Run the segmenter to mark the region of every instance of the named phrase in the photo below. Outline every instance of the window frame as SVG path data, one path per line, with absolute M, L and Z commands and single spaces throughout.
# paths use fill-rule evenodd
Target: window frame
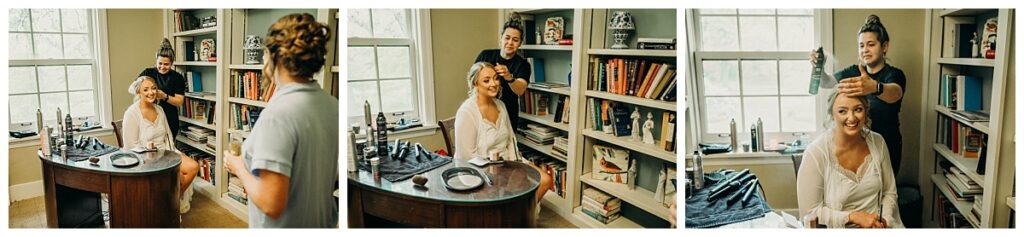
M 376 52 L 379 47 L 396 46 L 409 46 L 410 71 L 410 78 L 412 89 L 417 95 L 412 97 L 414 106 L 413 111 L 404 111 L 413 113 L 423 124 L 424 129 L 412 129 L 400 132 L 409 132 L 418 133 L 410 136 L 430 135 L 434 132 L 432 128 L 437 128 L 436 121 L 434 103 L 431 38 L 429 9 L 401 9 L 406 11 L 406 19 L 410 27 L 410 38 L 371 38 L 347 37 L 346 53 L 349 47 L 371 47 Z M 391 80 L 402 80 L 406 78 L 379 78 L 380 71 L 378 67 L 378 77 L 373 79 L 345 80 L 346 86 L 352 82 L 359 82 L 376 81 L 378 88 L 378 99 L 382 96 L 380 89 L 380 82 Z M 358 113 L 345 118 L 347 123 L 353 121 L 362 121 L 362 113 Z M 385 114 L 389 121 L 395 121 L 395 113 Z M 376 66 L 377 57 L 373 57 Z M 347 18 L 348 11 L 345 12 Z
M 703 61 L 708 60 L 735 60 L 738 64 L 738 70 L 742 71 L 742 61 L 770 60 L 776 62 L 788 60 L 809 60 L 809 51 L 703 51 L 701 43 L 701 26 L 699 10 L 688 9 L 687 14 L 689 21 L 687 25 L 690 38 L 688 50 L 691 60 L 689 64 L 693 80 L 688 81 L 690 92 L 697 96 L 694 100 L 688 100 L 688 106 L 694 110 L 690 118 L 693 124 L 688 127 L 694 131 L 690 134 L 697 137 L 693 143 L 729 143 L 729 133 L 709 133 L 705 119 L 708 112 L 705 108 L 706 99 L 703 82 Z M 822 123 L 826 118 L 822 112 L 827 104 L 826 96 L 830 90 L 823 89 L 818 95 L 813 95 L 815 108 L 814 117 L 818 124 L 814 125 L 816 131 L 806 132 L 765 132 L 765 140 L 772 141 L 791 141 L 805 135 L 815 136 L 825 130 Z M 812 9 L 812 16 L 815 30 L 813 44 L 822 46 L 826 51 L 832 51 L 831 28 L 832 17 L 830 10 Z M 768 97 L 778 98 L 780 117 L 781 119 L 782 98 L 799 96 L 782 94 L 745 96 L 740 92 L 739 98 Z M 742 143 L 744 136 L 749 137 L 749 133 L 742 127 L 743 119 L 740 118 L 737 130 L 738 138 Z M 834 71 L 832 65 L 826 65 L 824 69 L 828 72 Z M 772 15 L 756 15 L 759 16 L 780 16 L 776 13 Z M 748 16 L 737 12 L 734 16 Z M 777 78 L 775 83 L 781 83 L 781 78 Z M 736 21 L 739 28 L 740 21 Z M 742 78 L 740 84 L 742 91 Z M 741 103 L 741 114 L 743 108 Z M 779 67 L 778 62 L 775 67 Z M 777 69 L 775 73 L 780 73 Z
M 110 93 L 108 48 L 107 35 L 106 13 L 104 9 L 97 9 L 83 8 L 86 12 L 88 21 L 85 34 L 90 41 L 88 46 L 92 53 L 91 57 L 87 59 L 8 59 L 8 70 L 13 67 L 31 67 L 36 68 L 42 66 L 64 66 L 65 80 L 68 80 L 67 73 L 67 66 L 74 66 L 87 65 L 92 67 L 92 89 L 81 89 L 71 90 L 66 87 L 62 90 L 54 92 L 39 92 L 39 85 L 38 70 L 35 78 L 37 86 L 36 92 L 27 93 L 9 94 L 8 99 L 12 95 L 36 95 L 36 99 L 42 107 L 41 95 L 55 93 L 67 93 L 87 91 L 91 90 L 94 99 L 95 115 L 88 118 L 93 122 L 99 122 L 105 128 L 94 132 L 104 132 L 109 131 L 109 125 L 112 120 Z M 33 142 L 21 143 L 25 141 L 35 141 L 37 136 L 23 138 L 9 138 L 10 147 L 20 147 L 36 144 Z M 8 105 L 8 129 L 12 129 L 17 126 L 24 126 L 24 123 L 17 123 L 11 120 L 12 114 Z M 34 31 L 9 31 L 7 33 L 27 33 L 34 36 Z M 56 119 L 44 119 L 44 124 L 54 124 Z M 71 99 L 68 95 L 68 105 L 70 106 Z M 60 10 L 65 10 L 65 8 L 53 8 Z M 62 31 L 55 34 L 64 35 Z M 31 46 L 35 48 L 34 40 Z M 61 18 L 64 14 L 58 14 Z M 75 117 L 76 120 L 83 117 Z

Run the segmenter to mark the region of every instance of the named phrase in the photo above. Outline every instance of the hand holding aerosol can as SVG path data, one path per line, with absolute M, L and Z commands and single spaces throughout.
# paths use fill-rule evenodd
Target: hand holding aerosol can
M 822 46 L 816 50 L 816 54 L 812 59 L 814 65 L 809 86 L 809 94 L 815 95 L 817 94 L 824 71 L 824 67 L 825 57 Z

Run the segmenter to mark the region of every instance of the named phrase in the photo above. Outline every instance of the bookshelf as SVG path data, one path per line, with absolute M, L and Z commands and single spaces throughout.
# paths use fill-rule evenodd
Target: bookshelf
M 928 56 L 928 74 L 925 79 L 927 97 L 923 105 L 926 109 L 925 120 L 920 126 L 925 133 L 920 144 L 932 144 L 932 146 L 921 146 L 920 172 L 918 177 L 924 198 L 924 227 L 939 227 L 943 226 L 937 214 L 943 210 L 934 202 L 943 196 L 974 228 L 1005 228 L 1011 226 L 1013 203 L 1014 170 L 1015 162 L 1012 144 L 1014 125 L 1013 117 L 1014 83 L 1013 73 L 1009 69 L 1014 56 L 1012 44 L 1014 9 L 947 9 L 942 10 L 928 10 L 930 28 L 926 30 L 930 40 Z M 942 88 L 947 85 L 943 75 L 963 75 L 980 79 L 979 97 L 968 97 L 968 100 L 981 100 L 981 110 L 990 113 L 989 121 L 971 122 L 953 115 L 953 110 L 942 103 L 949 97 Z M 985 22 L 992 18 L 997 19 L 996 49 L 994 58 L 955 57 L 951 50 L 960 47 L 971 47 L 970 43 L 954 34 L 954 29 L 974 31 L 982 38 Z M 948 162 L 965 173 L 968 178 L 981 186 L 984 192 L 975 199 L 981 202 L 980 209 L 974 207 L 974 201 L 957 201 L 954 192 L 948 188 L 944 171 L 938 164 Z M 985 134 L 984 158 L 966 158 L 961 150 L 963 143 L 953 146 L 949 140 L 957 140 L 948 133 L 953 125 Z M 984 175 L 977 171 L 978 167 L 984 168 Z M 956 22 L 966 26 L 956 27 Z
M 263 64 L 250 65 L 244 63 L 243 41 L 246 35 L 258 35 L 265 38 L 267 28 L 281 17 L 293 13 L 310 13 L 320 21 L 328 24 L 333 35 L 328 45 L 328 56 L 321 73 L 316 74 L 315 78 L 324 89 L 336 85 L 337 73 L 323 73 L 337 64 L 336 46 L 337 34 L 337 9 L 289 9 L 285 10 L 271 9 L 164 9 L 164 33 L 172 42 L 176 50 L 178 60 L 174 63 L 175 69 L 184 75 L 188 70 L 201 73 L 202 93 L 185 94 L 186 99 L 212 102 L 213 112 L 213 123 L 184 117 L 180 118 L 183 124 L 190 126 L 198 126 L 214 131 L 214 149 L 209 148 L 206 143 L 194 141 L 182 135 L 174 139 L 185 146 L 192 147 L 210 155 L 215 167 L 211 167 L 214 180 L 213 184 L 197 178 L 193 185 L 198 194 L 206 196 L 242 220 L 248 220 L 247 206 L 229 196 L 229 178 L 223 165 L 222 147 L 227 147 L 230 142 L 229 138 L 236 136 L 246 139 L 251 132 L 231 128 L 231 107 L 237 105 L 242 105 L 260 108 L 266 107 L 268 102 L 256 99 L 250 99 L 233 96 L 232 73 L 249 71 L 254 72 L 262 72 Z M 191 53 L 185 44 L 198 45 L 203 39 L 214 39 L 216 48 L 217 61 L 186 60 L 186 54 Z M 177 25 L 176 14 L 186 14 L 201 18 L 212 16 L 216 17 L 216 26 L 180 31 Z
M 605 29 L 612 10 L 604 9 L 508 9 L 499 11 L 498 24 L 503 23 L 507 15 L 514 11 L 520 13 L 528 23 L 524 33 L 524 45 L 520 47 L 523 56 L 542 59 L 545 82 L 568 84 L 568 87 L 543 88 L 531 84 L 527 91 L 554 97 L 567 96 L 569 101 L 569 124 L 553 122 L 554 112 L 544 116 L 520 113 L 521 120 L 555 128 L 568 134 L 568 157 L 561 157 L 550 150 L 550 145 L 541 145 L 519 137 L 521 147 L 539 151 L 557 160 L 563 160 L 567 166 L 566 199 L 550 193 L 543 198 L 542 205 L 578 226 L 589 228 L 623 228 L 668 227 L 669 211 L 666 205 L 654 198 L 654 190 L 657 185 L 659 172 L 665 164 L 675 166 L 676 153 L 663 150 L 660 146 L 662 114 L 666 112 L 675 113 L 677 103 L 588 89 L 591 76 L 591 58 L 624 58 L 649 60 L 676 65 L 676 50 L 609 49 L 611 44 L 611 35 Z M 646 119 L 646 114 L 650 112 L 654 114 L 656 144 L 651 145 L 629 140 L 629 135 L 620 137 L 594 130 L 588 116 L 587 99 L 609 100 L 628 106 L 631 113 L 635 106 L 642 114 L 641 125 Z M 637 160 L 639 168 L 636 188 L 631 190 L 626 185 L 591 179 L 593 145 L 604 145 L 629 151 L 631 157 Z M 671 9 L 629 9 L 636 22 L 645 22 L 630 37 L 630 46 L 636 48 L 636 37 L 675 37 L 676 11 Z M 599 222 L 582 212 L 582 189 L 592 187 L 622 200 L 623 216 L 607 224 Z M 572 45 L 541 45 L 527 34 L 534 34 L 530 27 L 542 27 L 548 17 L 563 17 L 565 24 L 565 34 L 573 35 Z M 555 100 L 550 100 L 548 108 L 556 108 Z

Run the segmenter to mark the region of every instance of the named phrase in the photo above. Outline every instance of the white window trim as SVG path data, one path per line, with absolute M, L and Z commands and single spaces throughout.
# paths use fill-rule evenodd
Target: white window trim
M 728 136 L 722 137 L 717 134 L 705 133 L 706 125 L 704 121 L 707 111 L 704 107 L 705 100 L 704 89 L 701 84 L 703 74 L 701 64 L 703 59 L 735 59 L 741 56 L 746 60 L 755 59 L 794 60 L 794 59 L 807 60 L 809 51 L 780 52 L 732 52 L 700 51 L 700 26 L 698 17 L 694 9 L 687 9 L 688 18 L 687 27 L 689 45 L 687 48 L 690 61 L 688 65 L 693 79 L 687 82 L 690 89 L 689 93 L 696 95 L 694 99 L 687 101 L 694 114 L 688 115 L 693 124 L 687 127 L 693 130 L 692 135 L 695 139 L 692 143 L 716 143 L 729 142 Z M 765 140 L 791 141 L 804 134 L 814 137 L 825 130 L 821 123 L 826 119 L 824 114 L 817 111 L 824 111 L 827 105 L 827 96 L 829 89 L 815 95 L 815 117 L 819 124 L 815 124 L 816 131 L 808 133 L 796 132 L 771 132 L 765 134 Z M 813 9 L 815 33 L 814 45 L 822 45 L 825 51 L 833 52 L 832 29 L 832 10 Z M 749 137 L 749 133 L 742 126 L 736 130 L 738 137 L 743 138 L 743 134 Z M 828 63 L 825 67 L 826 72 L 834 72 L 834 66 Z M 737 139 L 742 143 L 744 139 Z
M 413 45 L 413 54 L 410 58 L 417 61 L 414 63 L 416 74 L 412 80 L 413 86 L 421 97 L 415 98 L 418 108 L 419 118 L 424 127 L 405 130 L 391 133 L 393 138 L 403 139 L 424 136 L 430 136 L 435 134 L 438 128 L 436 115 L 434 90 L 432 50 L 431 18 L 429 9 L 410 10 L 410 21 L 415 16 L 417 24 L 411 24 L 412 29 L 412 34 L 419 38 L 413 40 L 403 39 L 375 39 L 373 42 L 377 45 L 404 45 L 409 44 Z M 370 45 L 368 41 L 357 38 L 348 38 L 348 42 L 345 46 L 352 45 Z M 347 116 L 344 120 L 348 121 Z M 344 83 L 348 83 L 347 79 Z
M 94 77 L 99 80 L 94 89 L 98 105 L 97 118 L 104 128 L 85 132 L 80 134 L 91 136 L 104 136 L 113 134 L 109 124 L 112 120 L 112 107 L 110 95 L 109 53 L 108 33 L 105 9 L 90 9 L 96 13 L 89 16 L 92 18 L 93 26 L 92 33 L 94 38 L 93 45 L 95 61 L 93 61 Z M 24 138 L 8 138 L 9 148 L 15 148 L 33 146 L 38 145 L 38 135 Z

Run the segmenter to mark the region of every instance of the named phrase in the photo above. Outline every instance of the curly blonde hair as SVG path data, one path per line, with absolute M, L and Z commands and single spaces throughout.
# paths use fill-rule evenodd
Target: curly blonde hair
M 289 71 L 290 75 L 312 80 L 313 75 L 320 71 L 325 63 L 327 51 L 327 45 L 330 38 L 330 29 L 324 24 L 316 21 L 313 15 L 307 13 L 286 15 L 269 27 L 265 45 L 269 59 L 264 68 L 269 73 L 264 73 L 265 78 L 273 77 L 275 73 L 271 71 L 277 67 L 272 65 L 280 65 Z

